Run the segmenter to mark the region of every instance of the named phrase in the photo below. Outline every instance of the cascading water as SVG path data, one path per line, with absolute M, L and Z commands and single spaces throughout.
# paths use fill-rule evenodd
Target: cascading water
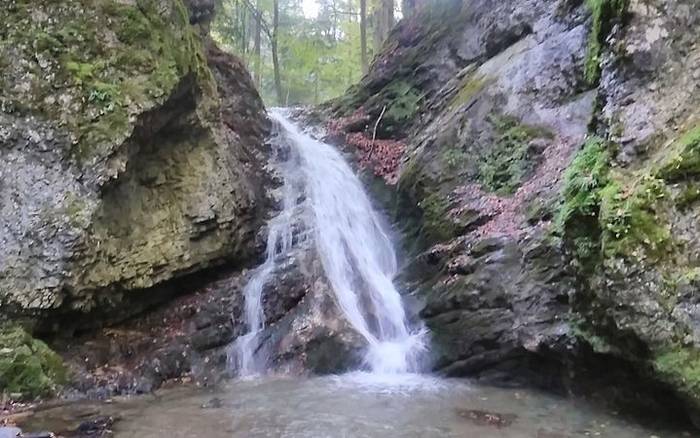
M 234 343 L 234 351 L 240 375 L 248 375 L 258 370 L 252 360 L 258 344 L 255 339 L 263 328 L 264 320 L 260 297 L 263 287 L 274 271 L 276 260 L 292 248 L 291 221 L 300 189 L 304 191 L 310 211 L 308 228 L 313 230 L 313 236 L 325 273 L 333 289 L 336 302 L 351 325 L 368 343 L 365 362 L 372 372 L 386 374 L 416 371 L 419 354 L 425 349 L 424 330 L 410 330 L 399 292 L 392 282 L 397 270 L 397 261 L 393 246 L 360 181 L 336 149 L 303 133 L 277 109 L 271 115 L 281 132 L 277 139 L 287 143 L 291 158 L 279 166 L 284 182 L 284 207 L 281 213 L 270 221 L 266 261 L 258 268 L 245 288 L 245 315 L 249 332 Z
M 228 359 L 234 366 L 240 376 L 251 376 L 263 371 L 265 366 L 264 358 L 257 360 L 256 351 L 259 345 L 258 336 L 265 327 L 265 318 L 261 300 L 263 289 L 272 276 L 279 260 L 290 252 L 294 244 L 293 223 L 293 217 L 301 191 L 298 171 L 295 171 L 296 163 L 288 158 L 284 145 L 279 142 L 284 140 L 279 135 L 273 145 L 273 157 L 271 162 L 279 171 L 283 179 L 282 194 L 282 209 L 280 213 L 268 221 L 267 228 L 266 258 L 263 264 L 257 268 L 243 290 L 245 303 L 244 312 L 247 333 L 237 338 L 229 352 Z

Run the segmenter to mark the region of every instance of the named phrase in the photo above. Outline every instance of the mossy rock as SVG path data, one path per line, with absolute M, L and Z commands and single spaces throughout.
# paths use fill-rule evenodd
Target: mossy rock
M 500 115 L 489 118 L 494 130 L 493 140 L 484 154 L 479 159 L 479 180 L 485 188 L 501 195 L 508 195 L 513 194 L 529 175 L 533 172 L 538 160 L 537 154 L 532 151 L 530 145 L 533 140 L 540 138 L 552 138 L 552 134 L 543 128 L 523 124 L 518 120 L 512 117 Z
M 655 258 L 663 256 L 672 246 L 671 232 L 663 219 L 660 206 L 663 200 L 668 198 L 667 188 L 663 180 L 644 175 L 630 186 L 625 187 L 617 181 L 613 181 L 601 191 L 601 206 L 600 219 L 603 232 L 603 249 L 605 257 L 622 256 L 630 256 L 636 249 L 643 247 L 646 254 Z
M 591 11 L 592 16 L 592 20 L 584 66 L 584 78 L 589 85 L 593 85 L 597 83 L 600 77 L 600 58 L 602 54 L 605 39 L 612 28 L 615 21 L 623 19 L 629 7 L 629 0 L 587 0 L 586 3 Z
M 423 227 L 422 231 L 428 241 L 434 242 L 446 241 L 455 236 L 457 229 L 455 222 L 450 217 L 450 210 L 448 202 L 441 195 L 433 193 L 429 195 L 418 204 L 423 214 Z
M 694 409 L 700 409 L 700 352 L 697 348 L 676 346 L 667 349 L 654 357 L 653 362 L 653 367 L 660 377 L 662 379 L 677 389 Z
M 675 181 L 700 175 L 700 124 L 690 129 L 670 146 L 671 153 L 659 170 L 658 176 L 669 181 Z
M 555 230 L 573 244 L 574 254 L 580 262 L 600 260 L 606 258 L 638 256 L 660 258 L 673 246 L 669 227 L 663 219 L 664 203 L 670 199 L 667 185 L 663 179 L 656 177 L 655 171 L 643 170 L 635 174 L 614 174 L 611 170 L 611 145 L 599 138 L 591 137 L 565 172 L 561 205 L 555 219 Z M 599 258 L 598 250 L 603 251 Z
M 122 2 L 114 0 L 73 0 L 61 2 L 40 0 L 33 2 L 14 2 L 0 12 L 0 21 L 9 24 L 0 34 L 0 56 L 17 62 L 0 66 L 0 88 L 7 91 L 2 97 L 6 104 L 24 113 L 38 115 L 67 129 L 74 145 L 71 153 L 79 164 L 89 164 L 110 155 L 114 146 L 120 144 L 130 135 L 137 116 L 163 103 L 174 91 L 183 78 L 190 76 L 196 79 L 207 107 L 214 101 L 216 86 L 206 63 L 201 42 L 194 27 L 189 25 L 189 12 L 182 1 L 139 0 L 135 2 Z
M 493 79 L 477 74 L 472 74 L 466 78 L 448 104 L 448 108 L 453 111 L 458 109 L 470 103 Z
M 19 394 L 24 398 L 31 398 L 53 394 L 59 386 L 66 382 L 67 371 L 60 357 L 43 342 L 34 338 L 21 328 L 17 327 L 0 328 L 0 392 L 5 392 L 11 394 Z

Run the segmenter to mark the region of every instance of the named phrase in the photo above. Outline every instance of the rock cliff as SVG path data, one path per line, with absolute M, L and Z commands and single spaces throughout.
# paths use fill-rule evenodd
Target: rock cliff
M 11 0 L 0 11 L 0 160 L 0 388 L 14 396 L 46 395 L 66 379 L 58 357 L 16 325 L 43 336 L 66 335 L 123 320 L 197 287 L 195 276 L 219 267 L 234 268 L 249 264 L 256 255 L 255 236 L 264 217 L 266 180 L 264 139 L 269 127 L 261 100 L 242 62 L 218 49 L 207 35 L 214 4 L 206 1 L 158 0 L 21 1 Z M 107 360 L 117 360 L 114 351 Z
M 524 382 L 584 393 L 627 406 L 651 405 L 672 415 L 680 402 L 693 417 L 700 409 L 700 311 L 697 284 L 698 221 L 697 155 L 700 144 L 700 11 L 690 0 L 444 1 L 421 9 L 398 25 L 360 84 L 323 108 L 323 115 L 331 115 L 330 134 L 356 151 L 360 164 L 392 189 L 388 206 L 407 239 L 407 281 L 432 332 L 435 347 L 434 368 L 450 375 L 470 376 L 503 384 Z
M 173 293 L 176 288 L 153 288 L 175 278 L 225 264 L 240 264 L 253 254 L 253 238 L 261 216 L 262 193 L 261 150 L 267 125 L 262 104 L 244 67 L 237 59 L 218 50 L 207 36 L 211 2 L 192 2 L 188 6 L 180 0 L 149 0 L 127 1 L 96 0 L 92 1 L 11 1 L 1 9 L 0 106 L 0 299 L 4 317 L 10 315 L 43 319 L 61 314 L 100 315 L 97 319 L 124 318 Z

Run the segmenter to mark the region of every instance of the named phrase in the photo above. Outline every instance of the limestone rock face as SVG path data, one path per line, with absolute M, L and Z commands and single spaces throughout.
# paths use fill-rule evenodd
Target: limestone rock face
M 69 312 L 109 314 L 114 308 L 122 318 L 159 299 L 158 293 L 142 291 L 178 277 L 212 267 L 243 262 L 254 252 L 253 243 L 263 201 L 262 145 L 267 126 L 263 106 L 244 67 L 234 58 L 219 52 L 191 15 L 202 13 L 202 4 L 191 10 L 180 0 L 78 1 L 11 1 L 0 10 L 0 35 L 0 299 L 3 315 L 43 316 Z
M 700 411 L 700 331 L 697 294 L 698 214 L 698 149 L 700 145 L 700 25 L 700 10 L 689 0 L 613 1 L 450 1 L 426 6 L 398 25 L 361 83 L 323 109 L 334 119 L 329 131 L 357 151 L 361 163 L 389 182 L 393 193 L 390 206 L 408 242 L 405 280 L 434 338 L 434 368 L 451 375 L 466 375 L 500 383 L 523 382 L 588 393 L 629 407 L 636 403 L 671 413 L 682 402 L 691 416 Z M 377 131 L 379 152 L 369 161 L 363 146 L 383 112 Z M 399 155 L 389 179 L 381 151 Z

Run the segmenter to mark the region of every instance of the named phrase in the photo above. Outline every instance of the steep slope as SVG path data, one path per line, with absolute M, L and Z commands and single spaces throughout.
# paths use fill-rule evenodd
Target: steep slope
M 391 208 L 409 240 L 407 278 L 435 339 L 435 368 L 451 375 L 467 375 L 503 383 L 515 380 L 589 393 L 605 387 L 601 398 L 629 405 L 649 403 L 672 414 L 680 398 L 693 416 L 700 407 L 700 310 L 697 299 L 697 163 L 700 86 L 700 13 L 691 0 L 500 1 L 445 1 L 425 7 L 399 24 L 359 85 L 324 108 L 333 118 L 329 132 L 355 149 L 360 163 L 395 189 Z

